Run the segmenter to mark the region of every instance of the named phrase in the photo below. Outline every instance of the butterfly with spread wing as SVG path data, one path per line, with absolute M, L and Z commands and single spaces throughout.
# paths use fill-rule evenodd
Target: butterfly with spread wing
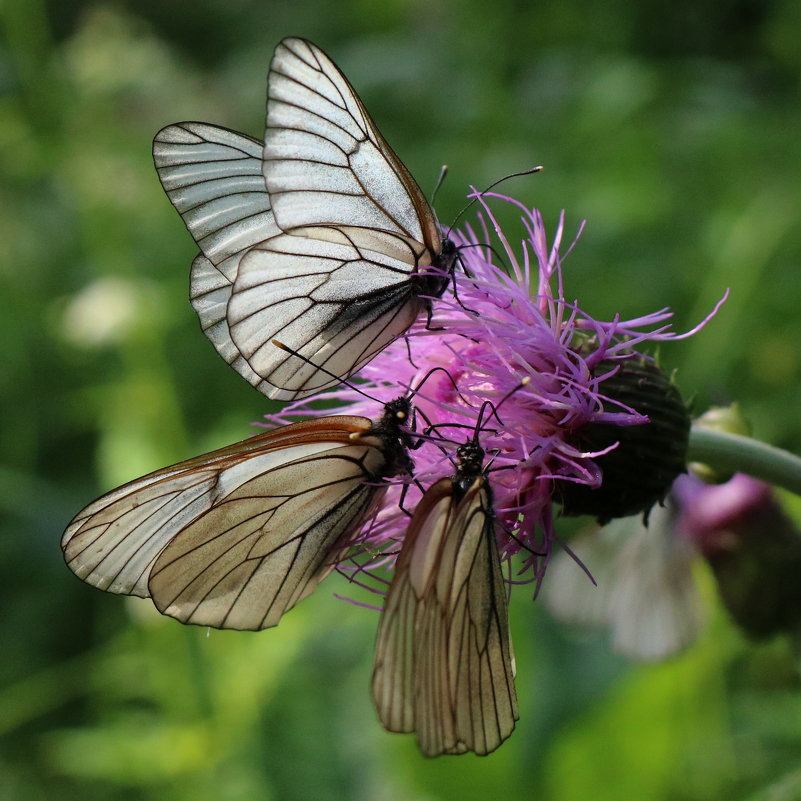
M 374 701 L 382 724 L 391 732 L 415 732 L 421 751 L 428 757 L 472 751 L 482 756 L 493 751 L 510 735 L 519 716 L 514 679 L 515 668 L 508 621 L 508 605 L 496 539 L 492 492 L 483 464 L 484 452 L 475 437 L 457 448 L 457 469 L 453 477 L 440 479 L 427 490 L 413 513 L 395 567 L 378 630 L 372 688 Z
M 350 83 L 324 52 L 307 40 L 287 37 L 275 49 L 268 78 L 267 122 L 264 144 L 224 128 L 192 121 L 167 126 L 154 137 L 153 156 L 161 183 L 200 249 L 191 269 L 191 300 L 206 334 L 226 361 L 268 397 L 284 400 L 301 399 L 352 375 L 411 326 L 423 312 L 431 316 L 431 299 L 443 295 L 457 257 L 455 245 L 440 233 L 436 217 L 422 190 L 378 130 Z M 269 344 L 276 338 L 288 344 L 289 351 L 278 351 Z
M 314 590 L 348 551 L 353 537 L 379 504 L 392 477 L 410 473 L 413 466 L 407 451 L 415 445 L 409 425 L 413 412 L 408 396 L 389 402 L 377 423 L 360 416 L 328 416 L 290 424 L 161 470 L 120 487 L 91 503 L 72 520 L 61 538 L 66 563 L 81 579 L 105 591 L 151 598 L 158 610 L 185 623 L 241 630 L 258 630 L 277 625 L 282 615 Z

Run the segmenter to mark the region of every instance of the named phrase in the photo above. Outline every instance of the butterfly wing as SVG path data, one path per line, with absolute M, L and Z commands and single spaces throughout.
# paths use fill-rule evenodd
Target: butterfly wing
M 227 316 L 227 309 L 242 257 L 252 246 L 279 232 L 274 220 L 262 171 L 262 144 L 250 138 L 221 127 L 195 122 L 184 122 L 164 127 L 153 140 L 153 157 L 162 186 L 202 252 L 193 261 L 190 282 L 190 300 L 200 320 L 202 329 L 225 360 L 254 386 L 262 380 L 252 369 L 231 339 Z
M 388 232 L 422 244 L 432 252 L 439 251 L 441 241 L 434 213 L 415 180 L 380 133 L 350 83 L 324 52 L 310 42 L 297 38 L 286 38 L 277 46 L 270 68 L 264 158 L 265 177 L 279 227 L 285 231 L 306 226 L 331 225 L 356 225 Z
M 303 39 L 284 39 L 277 47 L 270 68 L 263 172 L 277 222 L 284 234 L 263 242 L 245 257 L 228 310 L 232 338 L 254 371 L 265 380 L 269 397 L 287 400 L 302 397 L 338 383 L 330 374 L 346 379 L 409 328 L 430 302 L 419 296 L 439 293 L 446 283 L 438 278 L 424 287 L 413 283 L 412 277 L 430 265 L 441 244 L 435 216 L 418 185 L 378 131 L 347 79 L 320 49 Z M 275 349 L 271 340 L 278 339 L 304 358 Z
M 190 277 L 190 300 L 199 317 L 202 329 L 224 360 L 252 385 L 267 395 L 271 388 L 263 383 L 262 377 L 255 372 L 232 339 L 228 317 L 228 307 L 234 284 L 208 259 L 201 253 L 193 260 Z
M 614 584 L 610 592 L 609 617 L 613 635 L 613 649 L 629 658 L 646 661 L 664 660 L 687 648 L 696 640 L 703 623 L 703 606 L 693 571 L 693 563 L 697 557 L 697 552 L 691 541 L 675 530 L 674 510 L 666 507 L 655 507 L 649 516 L 648 526 L 643 525 L 639 517 L 620 520 L 614 523 L 631 522 L 632 533 L 621 545 Z
M 153 148 L 154 161 L 162 186 L 206 258 L 231 282 L 236 276 L 239 260 L 250 247 L 277 232 L 262 171 L 262 146 L 257 141 L 224 128 L 197 122 L 184 122 L 165 127 L 154 137 Z
M 428 490 L 415 511 L 398 558 L 378 632 L 376 662 L 373 679 L 373 696 L 383 725 L 391 731 L 416 732 L 421 751 L 428 756 L 469 751 L 487 755 L 512 733 L 518 714 L 506 595 L 494 533 L 490 494 L 485 478 L 478 478 L 457 503 L 452 479 L 443 479 Z
M 669 507 L 653 507 L 646 527 L 640 515 L 617 519 L 608 525 L 582 534 L 570 541 L 570 549 L 592 575 L 595 586 L 572 556 L 564 552 L 557 554 L 548 566 L 548 580 L 545 585 L 545 601 L 555 617 L 567 623 L 592 627 L 609 627 L 615 651 L 630 659 L 641 661 L 657 661 L 669 658 L 694 643 L 702 624 L 702 608 L 692 567 L 696 554 L 690 542 L 674 530 L 674 511 Z
M 416 281 L 442 247 L 434 213 L 415 181 L 378 131 L 346 78 L 321 50 L 303 39 L 285 39 L 277 48 L 270 69 L 267 126 L 264 145 L 226 129 L 191 121 L 166 127 L 154 139 L 154 159 L 162 185 L 202 251 L 192 265 L 191 299 L 204 331 L 225 360 L 268 397 L 285 400 L 305 397 L 347 378 L 408 329 L 430 302 L 424 296 L 441 294 L 447 282 L 440 269 Z M 301 357 L 273 346 L 276 338 Z
M 406 242 L 390 234 L 343 227 L 317 229 L 318 237 L 300 237 L 282 233 L 254 247 L 242 261 L 227 312 L 232 340 L 251 368 L 265 381 L 259 388 L 271 397 L 286 400 L 311 394 L 338 383 L 334 376 L 348 377 L 412 325 L 426 303 L 414 294 L 404 272 L 398 268 L 401 258 L 415 258 Z M 272 340 L 277 339 L 301 355 L 303 359 L 275 347 Z
M 217 627 L 255 630 L 276 625 L 282 615 L 309 594 L 336 564 L 350 540 L 384 490 L 378 483 L 388 467 L 382 440 L 366 434 L 372 424 L 367 418 L 344 416 L 317 419 L 290 425 L 156 472 L 102 496 L 75 517 L 61 539 L 67 565 L 83 580 L 106 591 L 151 597 L 159 610 L 184 622 Z
M 617 580 L 617 563 L 621 548 L 630 532 L 614 524 L 599 529 L 594 527 L 590 530 L 580 534 L 569 541 L 570 553 L 563 549 L 553 555 L 548 563 L 547 579 L 543 584 L 542 597 L 551 614 L 558 620 L 571 625 L 588 628 L 603 627 L 609 624 L 609 613 L 611 596 Z

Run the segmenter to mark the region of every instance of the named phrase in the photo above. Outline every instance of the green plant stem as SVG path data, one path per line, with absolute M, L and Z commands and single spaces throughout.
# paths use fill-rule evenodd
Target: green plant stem
M 748 437 L 697 427 L 691 429 L 688 457 L 688 461 L 702 462 L 722 471 L 741 472 L 801 495 L 801 458 L 789 452 Z

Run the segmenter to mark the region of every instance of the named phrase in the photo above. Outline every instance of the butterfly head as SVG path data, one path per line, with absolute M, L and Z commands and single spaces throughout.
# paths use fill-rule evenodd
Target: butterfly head
M 440 278 L 442 282 L 442 289 L 439 294 L 441 295 L 446 285 L 452 278 L 458 256 L 459 250 L 455 242 L 447 236 L 442 238 L 440 250 L 434 257 L 432 261 L 433 266 L 441 273 Z
M 436 267 L 448 274 L 452 273 L 458 254 L 458 248 L 454 241 L 447 236 L 442 239 L 440 251 L 434 258 L 433 262 Z
M 380 419 L 372 425 L 367 434 L 378 437 L 383 443 L 388 466 L 386 472 L 387 477 L 403 473 L 411 474 L 414 466 L 407 452 L 416 445 L 411 435 L 414 429 L 415 418 L 414 411 L 410 398 L 406 396 L 402 396 L 385 404 L 384 411 Z
M 459 446 L 456 453 L 457 471 L 459 475 L 472 478 L 477 477 L 482 474 L 485 452 L 476 439 L 471 439 Z
M 399 424 L 405 424 L 413 413 L 412 405 L 408 396 L 401 396 L 385 404 L 383 419 L 384 421 L 395 420 Z
M 413 273 L 410 279 L 415 283 L 415 294 L 437 298 L 442 296 L 446 288 L 452 279 L 456 262 L 458 257 L 458 248 L 451 238 L 444 237 L 441 241 L 440 250 L 434 252 L 431 261 L 430 269 L 425 267 L 419 272 Z

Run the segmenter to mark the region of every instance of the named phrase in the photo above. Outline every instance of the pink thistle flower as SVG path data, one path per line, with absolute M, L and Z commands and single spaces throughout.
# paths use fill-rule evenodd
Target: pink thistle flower
M 487 455 L 494 494 L 499 550 L 505 560 L 522 550 L 527 581 L 538 581 L 544 573 L 555 537 L 553 504 L 571 484 L 595 488 L 602 486 L 601 458 L 616 448 L 615 440 L 597 449 L 587 448 L 580 435 L 591 425 L 611 426 L 615 432 L 648 424 L 650 417 L 604 389 L 624 364 L 652 363 L 637 350 L 641 346 L 690 335 L 702 326 L 680 336 L 669 331 L 670 310 L 665 309 L 631 320 L 596 321 L 564 294 L 562 245 L 565 214 L 560 215 L 556 232 L 549 245 L 541 214 L 506 196 L 473 194 L 481 208 L 478 233 L 471 227 L 453 234 L 464 272 L 455 274 L 455 295 L 438 300 L 430 325 L 418 321 L 404 340 L 394 342 L 359 373 L 359 388 L 383 402 L 414 389 L 419 416 L 431 426 L 431 440 L 414 453 L 416 483 L 406 486 L 405 508 L 413 508 L 421 490 L 454 470 L 450 457 L 457 446 L 476 434 Z M 403 489 L 398 485 L 388 494 L 386 505 L 360 535 L 357 543 L 372 555 L 368 568 L 392 561 L 409 519 L 395 501 Z M 320 396 L 291 404 L 268 420 L 283 424 L 302 414 L 355 413 L 377 418 L 379 410 L 350 387 L 343 387 Z M 488 197 L 518 207 L 525 235 L 519 246 L 510 242 L 489 206 Z M 339 401 L 343 406 L 322 411 L 313 407 L 322 399 Z M 665 493 L 678 472 L 684 469 L 683 457 L 664 487 Z M 479 411 L 487 401 L 492 408 L 478 421 Z

